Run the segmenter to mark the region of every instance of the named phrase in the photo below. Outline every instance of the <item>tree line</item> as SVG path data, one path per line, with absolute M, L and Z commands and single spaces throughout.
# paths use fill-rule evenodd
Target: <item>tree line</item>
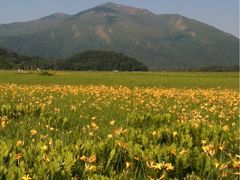
M 89 50 L 82 53 L 77 54 L 71 57 L 64 59 L 44 59 L 37 56 L 29 57 L 31 56 L 25 56 L 6 49 L 0 48 L 0 69 L 5 70 L 19 70 L 17 69 L 26 70 L 34 70 L 38 69 L 47 70 L 63 70 L 86 71 L 111 71 L 115 70 L 120 71 L 148 71 L 147 66 L 133 58 L 127 56 L 123 54 L 110 51 L 94 50 Z M 184 71 L 212 71 L 216 72 L 227 71 L 239 71 L 239 65 L 231 66 L 224 66 L 214 65 L 216 66 L 202 67 L 191 69 L 185 69 Z M 174 71 L 183 71 L 182 69 L 177 69 L 179 70 L 174 69 Z M 161 68 L 158 69 L 161 71 Z
M 13 69 L 32 70 L 36 70 L 37 68 L 41 69 L 64 70 L 69 70 L 86 71 L 90 70 L 97 71 L 110 71 L 114 70 L 123 71 L 146 71 L 148 70 L 147 66 L 133 58 L 127 56 L 123 54 L 109 51 L 91 50 L 86 51 L 65 59 L 45 59 L 38 57 L 32 57 L 21 55 L 11 51 L 4 49 L 0 49 L 0 69 L 13 70 Z

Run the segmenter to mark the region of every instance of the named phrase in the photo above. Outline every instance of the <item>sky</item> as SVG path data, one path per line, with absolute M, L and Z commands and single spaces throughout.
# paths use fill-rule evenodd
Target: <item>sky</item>
M 231 34 L 239 38 L 239 0 L 112 0 L 111 2 L 119 4 L 137 7 L 147 9 L 151 11 L 156 14 L 179 14 L 185 16 L 189 18 L 195 19 L 213 26 L 221 30 Z M 54 13 L 61 12 L 69 14 L 75 14 L 79 12 L 93 7 L 108 1 L 100 0 L 0 0 L 0 24 L 25 21 L 36 19 L 49 15 Z

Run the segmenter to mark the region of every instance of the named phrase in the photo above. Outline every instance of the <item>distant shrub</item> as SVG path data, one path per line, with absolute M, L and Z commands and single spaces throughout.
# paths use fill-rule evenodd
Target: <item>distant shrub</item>
M 41 71 L 40 73 L 39 71 L 39 75 L 44 76 L 52 76 L 56 75 L 52 72 L 45 71 Z

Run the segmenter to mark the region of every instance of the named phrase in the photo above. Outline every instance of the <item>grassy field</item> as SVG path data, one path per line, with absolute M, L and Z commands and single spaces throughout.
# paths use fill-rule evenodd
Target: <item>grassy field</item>
M 41 76 L 35 72 L 23 74 L 10 71 L 0 71 L 0 179 L 136 179 L 238 179 L 240 163 L 239 148 L 239 108 L 238 73 L 169 73 L 165 72 L 133 73 L 89 72 L 55 72 L 55 76 Z
M 204 73 L 200 72 L 126 72 L 122 73 L 106 72 L 55 72 L 55 76 L 39 76 L 39 74 L 35 72 L 23 73 L 17 73 L 17 71 L 0 71 L 0 83 L 27 84 L 54 85 L 52 84 L 65 85 L 97 85 L 118 86 L 120 85 L 130 87 L 156 87 L 179 88 L 216 88 L 218 87 L 230 89 L 238 89 L 239 81 L 238 82 L 239 74 L 236 72 L 208 72 Z

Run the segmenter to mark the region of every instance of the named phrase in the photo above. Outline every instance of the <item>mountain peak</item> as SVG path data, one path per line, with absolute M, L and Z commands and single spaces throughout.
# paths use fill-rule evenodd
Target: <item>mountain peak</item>
M 124 5 L 118 4 L 116 4 L 112 2 L 108 2 L 101 4 L 98 6 L 96 7 L 101 7 L 110 8 L 116 10 L 120 10 L 121 12 L 125 12 L 133 15 L 134 14 L 139 13 L 137 12 L 142 12 L 146 14 L 153 14 L 153 13 L 145 9 L 138 8 Z
M 106 2 L 106 3 L 101 4 L 96 7 L 105 7 L 107 8 L 120 9 L 118 8 L 122 9 L 126 8 L 139 9 L 134 7 L 118 4 L 110 2 Z
M 155 14 L 145 9 L 142 9 L 129 6 L 118 4 L 116 4 L 111 2 L 108 2 L 101 4 L 97 6 L 84 11 L 78 13 L 73 16 L 73 19 L 75 19 L 82 15 L 87 13 L 91 13 L 93 12 L 99 14 L 118 14 L 130 16 L 133 15 L 155 15 Z
M 99 5 L 99 6 L 112 7 L 118 7 L 123 5 L 112 3 L 114 2 L 106 2 Z

